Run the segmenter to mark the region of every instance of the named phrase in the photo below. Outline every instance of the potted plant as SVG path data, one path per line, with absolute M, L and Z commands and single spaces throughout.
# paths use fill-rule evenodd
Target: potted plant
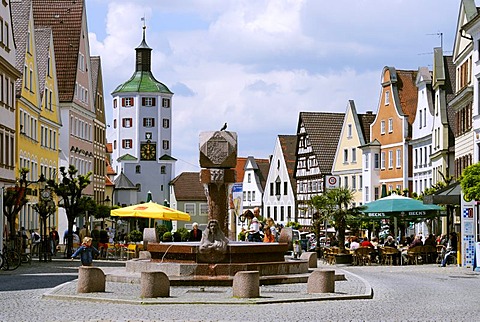
M 142 232 L 141 232 L 137 230 L 133 230 L 128 234 L 128 238 L 130 242 L 137 243 L 143 240 L 143 236 Z

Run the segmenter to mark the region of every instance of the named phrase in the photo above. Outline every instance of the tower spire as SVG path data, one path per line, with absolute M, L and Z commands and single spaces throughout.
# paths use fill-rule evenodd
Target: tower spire
M 140 19 L 143 23 L 142 30 L 143 28 L 143 36 L 141 44 L 136 48 L 136 71 L 151 71 L 151 53 L 152 49 L 147 45 L 146 40 L 146 29 L 145 16 Z

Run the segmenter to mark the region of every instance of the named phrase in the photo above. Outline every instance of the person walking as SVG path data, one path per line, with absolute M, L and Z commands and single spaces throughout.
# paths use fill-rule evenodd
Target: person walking
M 51 254 L 54 256 L 56 256 L 57 251 L 57 247 L 59 243 L 59 235 L 57 230 L 56 232 L 56 227 L 54 226 L 50 228 L 52 229 L 51 230 L 49 234 L 50 240 L 51 250 Z
M 94 254 L 98 254 L 100 253 L 96 248 L 92 246 L 92 238 L 90 237 L 84 237 L 82 245 L 76 250 L 74 254 L 72 254 L 71 259 L 72 261 L 76 256 L 80 255 L 81 262 L 83 266 L 92 266 L 93 264 L 93 258 Z

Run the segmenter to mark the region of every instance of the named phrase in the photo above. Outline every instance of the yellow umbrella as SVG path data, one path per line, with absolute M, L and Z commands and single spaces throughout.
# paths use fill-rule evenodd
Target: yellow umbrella
M 176 210 L 156 203 L 152 201 L 149 202 L 116 209 L 111 210 L 111 216 L 123 217 L 142 218 L 150 218 L 158 220 L 171 220 L 190 221 L 190 214 Z

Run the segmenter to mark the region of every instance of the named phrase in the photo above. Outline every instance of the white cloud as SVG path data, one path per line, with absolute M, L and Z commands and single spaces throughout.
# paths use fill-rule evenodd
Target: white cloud
M 252 1 L 230 0 L 146 1 L 108 1 L 106 24 L 102 26 L 101 21 L 89 22 L 91 52 L 101 56 L 105 88 L 107 94 L 131 76 L 134 70 L 135 48 L 141 41 L 141 17 L 147 17 L 147 42 L 153 50 L 152 66 L 154 75 L 176 93 L 173 100 L 173 156 L 179 159 L 176 172 L 196 170 L 191 164 L 198 164 L 198 134 L 202 131 L 218 130 L 226 120 L 229 130 L 239 132 L 239 155 L 266 158 L 273 150 L 276 134 L 295 134 L 299 111 L 345 111 L 348 100 L 353 99 L 359 112 L 376 111 L 380 87 L 380 73 L 385 64 L 404 69 L 412 69 L 431 64 L 431 56 L 419 55 L 440 44 L 435 36 L 426 35 L 442 30 L 446 45 L 453 40 L 459 3 L 443 2 L 439 5 L 436 0 L 353 1 L 339 0 L 327 3 L 311 0 L 266 0 Z M 89 0 L 92 5 L 86 9 L 93 10 L 92 4 L 105 5 L 105 1 Z M 111 100 L 106 94 L 107 117 Z M 103 27 L 106 37 L 98 38 Z

